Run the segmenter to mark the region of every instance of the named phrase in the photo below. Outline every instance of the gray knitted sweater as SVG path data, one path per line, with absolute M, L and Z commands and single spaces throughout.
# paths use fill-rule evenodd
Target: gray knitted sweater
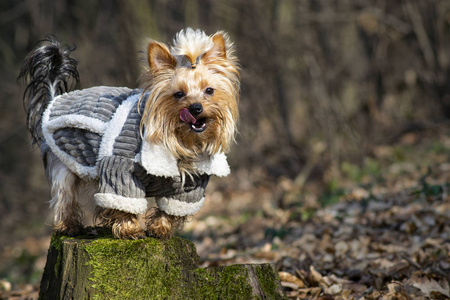
M 147 208 L 147 198 L 154 198 L 159 208 L 169 214 L 179 216 L 191 215 L 200 209 L 204 201 L 204 191 L 211 175 L 226 176 L 230 172 L 224 153 L 217 154 L 210 159 L 198 162 L 195 166 L 198 174 L 191 179 L 187 175 L 186 182 L 182 185 L 176 159 L 160 145 L 151 144 L 141 138 L 139 129 L 141 118 L 141 113 L 144 109 L 146 97 L 138 104 L 143 91 L 116 87 L 94 87 L 61 95 L 53 99 L 44 113 L 42 125 L 45 142 L 54 154 L 73 172 L 83 179 L 98 181 L 99 190 L 94 196 L 97 205 L 106 208 L 111 208 L 136 214 L 142 214 Z

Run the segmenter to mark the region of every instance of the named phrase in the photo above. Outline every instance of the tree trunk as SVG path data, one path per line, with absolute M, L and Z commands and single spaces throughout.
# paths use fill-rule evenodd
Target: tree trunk
M 53 234 L 40 289 L 40 299 L 182 299 L 286 299 L 274 266 L 270 264 L 253 264 L 218 267 L 198 268 L 199 259 L 193 242 L 177 237 L 163 241 L 152 238 L 137 240 L 119 240 L 107 235 L 73 238 Z

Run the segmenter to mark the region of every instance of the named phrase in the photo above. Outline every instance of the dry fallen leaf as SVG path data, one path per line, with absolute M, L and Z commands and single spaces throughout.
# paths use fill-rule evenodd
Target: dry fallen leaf
M 322 275 L 311 265 L 310 268 L 310 278 L 312 282 L 315 282 L 319 284 L 321 283 L 325 283 L 325 282 Z
M 280 281 L 284 282 L 295 284 L 297 287 L 298 288 L 303 288 L 306 286 L 304 282 L 299 278 L 287 272 L 282 271 L 278 273 L 279 275 Z
M 423 293 L 428 297 L 432 298 L 432 299 L 442 295 L 443 296 L 450 298 L 450 289 L 448 281 L 437 281 L 431 278 L 425 277 L 420 277 L 416 275 L 412 275 L 414 276 L 409 280 L 410 284 L 420 289 L 422 293 Z

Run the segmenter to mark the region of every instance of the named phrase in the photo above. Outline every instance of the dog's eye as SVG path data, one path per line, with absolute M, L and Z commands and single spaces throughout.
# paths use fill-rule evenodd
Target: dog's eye
M 210 87 L 209 87 L 205 89 L 205 93 L 209 95 L 212 95 L 214 93 L 214 89 Z
M 176 99 L 180 99 L 184 97 L 186 95 L 182 92 L 181 91 L 177 92 L 173 95 Z

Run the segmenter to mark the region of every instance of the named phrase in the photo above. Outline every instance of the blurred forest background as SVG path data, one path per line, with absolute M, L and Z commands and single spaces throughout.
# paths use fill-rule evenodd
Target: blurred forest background
M 399 168 L 394 175 L 401 177 L 409 170 L 425 177 L 426 169 L 444 165 L 448 168 L 450 145 L 448 137 L 450 116 L 450 0 L 267 0 L 225 1 L 203 0 L 178 1 L 164 0 L 131 1 L 119 0 L 82 1 L 30 0 L 1 0 L 0 8 L 0 253 L 27 261 L 27 255 L 12 246 L 33 237 L 49 236 L 52 213 L 48 207 L 49 192 L 38 149 L 31 149 L 22 101 L 23 88 L 16 81 L 21 63 L 28 52 L 47 34 L 54 34 L 63 44 L 76 45 L 77 49 L 73 55 L 78 61 L 82 88 L 100 85 L 137 87 L 145 41 L 150 38 L 170 44 L 174 34 L 184 27 L 202 28 L 208 35 L 224 29 L 231 35 L 242 67 L 241 113 L 237 143 L 228 157 L 233 172 L 230 179 L 214 182 L 210 192 L 216 189 L 226 198 L 229 190 L 257 195 L 260 189 L 270 190 L 270 197 L 264 198 L 270 207 L 285 209 L 302 205 L 312 197 L 322 204 L 351 186 L 362 186 L 370 192 L 370 185 L 386 183 L 387 169 L 395 163 Z M 411 155 L 426 142 L 427 152 Z M 402 164 L 408 157 L 412 157 L 412 164 Z M 431 162 L 428 153 L 438 157 Z

